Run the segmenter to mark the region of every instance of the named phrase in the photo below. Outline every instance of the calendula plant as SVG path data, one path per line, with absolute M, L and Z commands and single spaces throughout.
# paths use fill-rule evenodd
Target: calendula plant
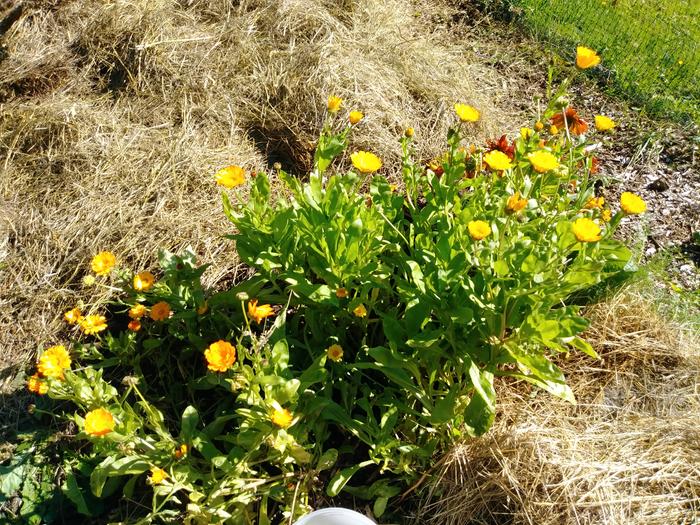
M 67 463 L 73 497 L 82 513 L 94 512 L 77 494 L 88 485 L 94 498 L 117 494 L 149 504 L 137 523 L 292 523 L 314 503 L 322 489 L 332 498 L 342 492 L 374 501 L 374 516 L 382 516 L 391 499 L 409 487 L 456 438 L 487 433 L 497 413 L 496 381 L 524 381 L 575 404 L 575 397 L 555 362 L 558 355 L 580 350 L 595 359 L 596 353 L 581 336 L 588 324 L 570 299 L 625 269 L 631 252 L 612 236 L 623 216 L 644 212 L 644 201 L 625 191 L 615 213 L 594 190 L 596 163 L 584 134 L 589 126 L 559 94 L 537 121 L 511 142 L 504 136 L 482 148 L 466 143 L 469 127 L 481 117 L 478 110 L 465 104 L 455 104 L 456 123 L 449 131 L 445 154 L 425 165 L 416 158 L 412 128 L 400 139 L 402 184 L 394 187 L 380 172 L 383 162 L 371 152 L 353 151 L 346 157 L 352 129 L 364 116 L 351 111 L 347 123 L 338 123 L 342 100 L 331 96 L 312 171 L 305 182 L 278 169 L 276 175 L 285 190 L 272 195 L 268 173 L 258 173 L 251 179 L 239 165 L 218 171 L 216 183 L 231 189 L 250 184 L 248 198 L 223 196 L 224 211 L 237 230 L 232 236 L 239 256 L 255 274 L 227 291 L 208 295 L 200 281 L 206 266 L 196 266 L 193 253 L 161 256 L 162 276 L 116 268 L 116 257 L 105 251 L 93 259 L 92 272 L 124 291 L 110 318 L 100 313 L 85 315 L 76 307 L 64 317 L 86 335 L 83 342 L 48 348 L 41 355 L 28 387 L 37 393 L 70 403 L 55 412 L 79 429 L 73 439 L 93 445 Z M 606 133 L 615 127 L 611 119 L 597 118 L 597 133 Z M 595 60 L 587 55 L 578 67 L 593 67 Z

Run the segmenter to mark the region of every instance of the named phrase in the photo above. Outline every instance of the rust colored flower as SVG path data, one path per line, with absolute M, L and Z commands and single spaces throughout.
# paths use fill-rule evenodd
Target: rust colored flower
M 348 293 L 346 289 L 342 287 L 341 287 L 336 290 L 336 297 L 341 299 L 346 298 L 348 297 Z
M 551 123 L 559 129 L 563 129 L 568 125 L 569 132 L 575 135 L 580 135 L 584 133 L 588 130 L 588 124 L 582 119 L 578 115 L 575 109 L 569 107 L 565 110 L 556 114 L 550 119 Z
M 174 452 L 174 456 L 178 459 L 180 459 L 186 456 L 189 450 L 189 448 L 187 444 L 182 444 L 177 448 L 176 448 Z
M 258 306 L 258 299 L 250 299 L 248 306 L 248 315 L 259 324 L 266 318 L 274 315 L 274 311 L 271 305 L 267 304 L 261 305 Z
M 115 424 L 112 414 L 107 410 L 102 408 L 98 408 L 87 413 L 84 422 L 84 429 L 87 434 L 97 437 L 101 437 L 113 431 Z
M 150 318 L 155 321 L 163 321 L 169 318 L 171 313 L 171 309 L 168 303 L 164 301 L 160 301 L 151 307 Z
M 138 332 L 142 327 L 141 321 L 137 319 L 133 319 L 127 325 L 128 329 L 134 332 Z
M 204 353 L 207 364 L 209 370 L 220 372 L 225 372 L 232 367 L 236 360 L 236 348 L 227 341 L 220 340 L 211 344 Z

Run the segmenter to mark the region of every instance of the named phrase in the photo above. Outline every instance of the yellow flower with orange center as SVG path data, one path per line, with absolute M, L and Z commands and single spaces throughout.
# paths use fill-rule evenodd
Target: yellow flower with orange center
M 327 108 L 330 113 L 337 113 L 340 109 L 342 105 L 343 101 L 342 99 L 336 96 L 329 96 L 327 103 Z
M 285 409 L 275 409 L 272 414 L 270 418 L 273 424 L 281 428 L 288 428 L 292 424 L 293 418 L 292 414 L 289 410 Z
M 147 291 L 152 288 L 155 282 L 155 277 L 152 273 L 148 271 L 144 271 L 139 273 L 134 276 L 133 281 L 133 288 L 138 291 Z
M 92 269 L 95 274 L 100 276 L 104 276 L 108 275 L 116 263 L 116 256 L 111 252 L 105 251 L 99 253 L 93 257 L 91 264 Z
M 612 130 L 616 125 L 614 121 L 610 118 L 602 115 L 598 115 L 594 117 L 596 129 L 602 132 Z
M 587 69 L 595 66 L 600 63 L 601 59 L 597 53 L 593 50 L 589 48 L 582 46 L 578 46 L 576 49 L 576 66 L 581 69 Z
M 381 159 L 371 152 L 358 151 L 351 154 L 350 156 L 353 166 L 363 174 L 367 174 L 375 172 L 382 167 L 382 163 Z
M 627 214 L 640 214 L 646 211 L 647 207 L 643 199 L 636 195 L 630 192 L 623 192 L 620 199 L 620 204 L 623 211 Z
M 39 395 L 45 395 L 48 391 L 49 388 L 47 383 L 40 378 L 39 374 L 33 374 L 27 381 L 27 386 L 28 390 Z
M 604 202 L 604 197 L 600 196 L 602 197 L 593 197 L 588 200 L 584 207 L 586 209 L 602 209 Z
M 232 367 L 236 360 L 236 348 L 228 342 L 223 340 L 219 340 L 209 345 L 204 354 L 207 364 L 209 370 L 220 372 L 225 372 Z
M 69 310 L 64 313 L 64 320 L 70 324 L 74 324 L 78 323 L 82 315 L 80 308 L 76 307 L 70 310 Z
M 351 111 L 349 115 L 349 121 L 352 125 L 356 125 L 358 123 L 364 118 L 364 114 L 362 112 L 358 111 Z
M 79 326 L 82 331 L 87 335 L 91 335 L 96 334 L 108 328 L 106 320 L 104 316 L 97 314 L 93 314 L 82 317 L 79 321 Z
M 338 344 L 332 344 L 327 350 L 327 354 L 328 358 L 335 362 L 338 362 L 342 360 L 344 353 L 342 347 Z
M 71 361 L 69 353 L 63 345 L 57 345 L 46 349 L 41 355 L 37 367 L 38 373 L 44 377 L 49 377 L 57 379 L 64 379 L 64 370 L 70 369 Z
M 242 185 L 245 181 L 245 170 L 241 167 L 236 165 L 233 165 L 223 168 L 216 172 L 215 176 L 215 180 L 217 184 L 230 189 Z
M 113 431 L 115 427 L 115 421 L 111 413 L 107 410 L 102 408 L 98 408 L 86 414 L 84 422 L 84 431 L 91 436 L 101 437 Z
M 601 227 L 592 220 L 588 218 L 580 218 L 573 222 L 572 230 L 578 241 L 583 242 L 594 242 L 601 239 Z
M 468 224 L 468 230 L 472 239 L 477 240 L 481 240 L 490 235 L 491 231 L 490 225 L 486 222 L 481 220 L 474 221 L 470 221 Z
M 353 309 L 353 313 L 356 317 L 363 318 L 367 316 L 367 311 L 364 305 L 363 304 L 359 304 L 358 306 Z
M 274 311 L 271 305 L 268 304 L 258 305 L 258 299 L 251 299 L 248 304 L 248 315 L 259 324 L 266 318 L 274 315 Z
M 559 163 L 555 155 L 545 150 L 540 150 L 527 155 L 527 157 L 534 169 L 539 173 L 544 173 L 555 169 L 559 167 Z
M 336 297 L 342 299 L 347 297 L 348 295 L 348 293 L 346 289 L 342 287 L 336 290 Z
M 469 105 L 458 103 L 454 105 L 454 109 L 457 115 L 462 122 L 475 122 L 479 120 L 480 116 L 480 112 L 475 108 Z
M 512 163 L 508 155 L 498 150 L 492 150 L 485 154 L 483 158 L 484 161 L 492 170 L 501 171 L 513 168 L 512 167 Z
M 163 321 L 169 318 L 171 313 L 171 309 L 168 303 L 164 301 L 160 301 L 152 306 L 150 313 L 150 318 L 155 321 Z
M 137 332 L 142 328 L 141 320 L 135 319 L 133 320 L 132 320 L 128 323 L 127 327 L 130 331 Z
M 187 455 L 189 448 L 187 444 L 182 444 L 177 448 L 176 448 L 174 452 L 174 456 L 178 459 L 180 459 Z
M 139 319 L 143 317 L 147 313 L 147 309 L 144 305 L 140 304 L 136 304 L 130 308 L 128 312 L 128 316 L 132 319 Z
M 161 484 L 164 480 L 168 478 L 167 472 L 161 468 L 157 467 L 152 467 L 150 470 L 150 475 L 148 479 L 148 484 L 154 485 Z
M 510 196 L 507 201 L 506 206 L 506 210 L 512 213 L 516 213 L 520 211 L 526 207 L 528 202 L 526 199 L 520 198 L 519 192 L 517 192 Z

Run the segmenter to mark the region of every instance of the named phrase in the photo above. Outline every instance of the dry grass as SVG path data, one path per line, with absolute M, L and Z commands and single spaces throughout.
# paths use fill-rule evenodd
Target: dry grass
M 230 244 L 220 236 L 228 231 L 211 174 L 219 167 L 235 162 L 251 169 L 263 169 L 276 161 L 300 175 L 308 168 L 328 93 L 340 94 L 350 107 L 362 108 L 367 116 L 355 134 L 354 147 L 370 148 L 385 158 L 389 177 L 398 152 L 396 138 L 408 124 L 416 128 L 422 155 L 429 157 L 439 152 L 447 125 L 452 121 L 452 101 L 468 101 L 484 110 L 478 138 L 515 127 L 506 112 L 495 108 L 508 100 L 496 72 L 465 59 L 466 49 L 430 23 L 429 3 L 417 17 L 413 3 L 402 0 L 265 0 L 233 2 L 226 0 L 36 0 L 24 2 L 25 12 L 1 39 L 6 53 L 0 61 L 0 336 L 0 391 L 33 356 L 37 347 L 65 337 L 59 314 L 79 301 L 93 309 L 107 298 L 109 291 L 83 288 L 80 281 L 91 255 L 106 248 L 116 252 L 123 264 L 140 269 L 152 266 L 159 248 L 180 249 L 191 244 L 204 262 L 215 263 L 205 277 L 210 286 L 234 275 L 237 260 Z
M 417 523 L 441 524 L 594 525 L 640 525 L 697 524 L 700 517 L 700 342 L 693 333 L 658 316 L 651 302 L 629 289 L 609 300 L 588 310 L 592 324 L 587 337 L 595 343 L 603 362 L 578 357 L 562 364 L 580 404 L 575 407 L 553 400 L 550 396 L 516 384 L 502 385 L 500 413 L 493 428 L 485 438 L 456 446 L 434 484 L 425 493 Z

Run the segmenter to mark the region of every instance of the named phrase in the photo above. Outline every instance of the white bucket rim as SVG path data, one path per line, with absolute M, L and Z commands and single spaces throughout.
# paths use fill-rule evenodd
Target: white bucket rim
M 315 518 L 320 518 L 324 516 L 329 518 L 331 517 L 344 518 L 348 520 L 346 525 L 376 525 L 376 523 L 365 516 L 349 509 L 337 507 L 331 507 L 314 511 L 301 517 L 294 525 L 314 525 L 309 521 Z

